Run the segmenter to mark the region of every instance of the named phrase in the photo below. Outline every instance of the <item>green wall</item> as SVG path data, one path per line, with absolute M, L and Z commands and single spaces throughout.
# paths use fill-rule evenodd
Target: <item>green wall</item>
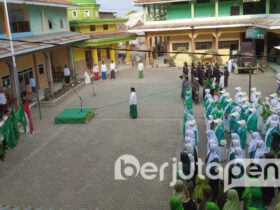
M 242 3 L 242 1 L 238 0 L 234 0 L 230 1 L 230 0 L 227 2 L 219 2 L 219 16 L 230 16 L 231 5 L 232 6 L 239 6 L 240 8 L 240 14 L 244 13 L 243 12 Z
M 213 0 L 211 3 L 203 3 L 195 4 L 194 9 L 195 10 L 194 13 L 195 13 L 194 16 L 197 17 L 213 17 L 215 14 L 215 5 Z
M 55 33 L 60 32 L 69 31 L 69 24 L 68 24 L 66 12 L 66 8 L 58 7 L 41 6 L 33 5 L 28 5 L 28 9 L 30 22 L 31 31 L 34 35 L 36 34 L 40 34 Z M 45 27 L 46 31 L 43 31 L 41 19 L 41 12 L 40 14 L 41 9 L 44 10 L 45 18 Z M 51 20 L 53 24 L 53 29 L 49 29 L 48 24 L 48 20 Z M 64 21 L 63 22 L 63 28 L 60 28 L 60 20 Z
M 280 1 L 278 0 L 270 0 L 270 14 L 280 14 Z
M 183 4 L 168 4 L 167 9 L 167 19 L 170 20 L 180 19 L 191 18 L 191 4 L 185 3 Z

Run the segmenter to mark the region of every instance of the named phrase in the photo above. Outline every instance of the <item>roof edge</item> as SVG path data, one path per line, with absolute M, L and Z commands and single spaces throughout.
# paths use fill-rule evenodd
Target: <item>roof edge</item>
M 150 2 L 135 2 L 134 0 L 133 5 L 137 6 L 151 4 L 158 4 L 167 3 L 182 2 L 189 2 L 192 0 L 154 0 Z

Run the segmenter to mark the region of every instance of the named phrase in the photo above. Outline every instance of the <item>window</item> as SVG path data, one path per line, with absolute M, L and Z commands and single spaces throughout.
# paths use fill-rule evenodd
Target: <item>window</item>
M 249 1 L 245 2 L 244 0 L 243 7 L 243 14 L 246 15 L 263 14 L 267 13 L 266 12 L 265 10 L 266 10 L 265 6 L 266 6 L 265 0 L 261 0 L 257 2 L 251 2 Z
M 89 16 L 90 18 L 90 13 L 87 9 L 84 13 L 86 15 L 84 16 L 88 18 Z
M 96 29 L 95 25 L 90 25 L 90 31 L 96 31 Z
M 226 49 L 237 50 L 239 45 L 239 41 L 237 40 L 233 40 L 229 41 L 219 41 L 219 49 Z
M 60 28 L 64 28 L 63 19 L 60 19 Z
M 240 7 L 238 6 L 231 6 L 230 11 L 230 15 L 233 16 L 240 15 Z
M 72 11 L 72 16 L 73 18 L 77 18 L 77 12 L 76 11 Z
M 203 50 L 212 49 L 212 42 L 197 42 L 195 43 L 196 49 L 197 50 Z
M 53 29 L 53 25 L 52 20 L 48 20 L 48 23 L 49 29 Z
M 70 26 L 70 31 L 75 32 L 75 27 L 74 26 Z
M 103 30 L 108 30 L 108 25 L 106 24 L 107 25 L 103 25 Z
M 210 0 L 196 0 L 196 3 L 210 3 Z
M 32 68 L 30 68 L 19 72 L 18 75 L 19 81 L 22 81 L 23 80 L 25 85 L 29 85 L 29 80 L 32 76 L 33 78 L 33 73 Z
M 185 50 L 189 50 L 189 44 L 187 43 L 172 43 L 172 51 L 176 51 L 180 48 L 185 48 Z
M 39 64 L 41 65 L 38 65 L 39 74 L 41 75 L 44 74 L 44 70 L 45 72 L 44 68 L 44 64 Z
M 2 77 L 2 84 L 4 88 L 10 88 L 11 87 L 11 83 L 10 78 L 9 76 L 4 76 L 6 77 Z

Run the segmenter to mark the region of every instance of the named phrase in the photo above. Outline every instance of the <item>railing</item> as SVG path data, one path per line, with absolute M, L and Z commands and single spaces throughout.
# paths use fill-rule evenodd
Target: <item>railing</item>
M 15 22 L 11 22 L 11 29 L 12 33 L 30 32 L 30 22 L 28 21 L 13 21 Z

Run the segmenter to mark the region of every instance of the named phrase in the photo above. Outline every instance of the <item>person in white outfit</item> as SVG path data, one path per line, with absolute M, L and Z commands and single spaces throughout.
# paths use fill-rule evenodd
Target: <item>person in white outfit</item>
M 235 97 L 234 99 L 236 103 L 237 102 L 239 97 L 240 92 L 241 94 L 242 88 L 241 87 L 237 87 L 235 88 L 236 92 Z
M 110 75 L 110 79 L 115 79 L 115 75 L 116 65 L 114 61 L 112 60 L 110 64 L 110 72 L 111 70 Z
M 107 72 L 107 66 L 104 61 L 103 61 L 101 65 L 101 69 L 102 79 L 105 80 L 106 80 Z
M 131 119 L 136 119 L 138 117 L 137 106 L 137 96 L 136 91 L 134 87 L 131 87 L 131 91 L 129 100 L 130 110 L 130 115 Z

